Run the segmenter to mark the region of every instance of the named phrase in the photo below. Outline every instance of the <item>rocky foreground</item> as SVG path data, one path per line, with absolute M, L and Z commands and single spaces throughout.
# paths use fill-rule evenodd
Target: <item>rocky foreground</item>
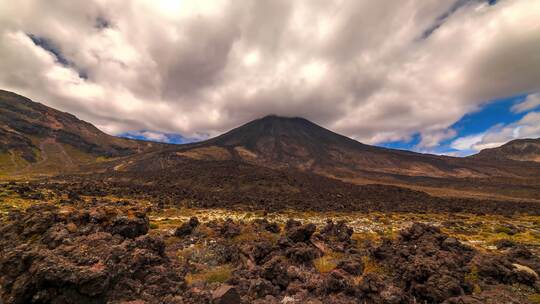
M 193 218 L 172 230 L 151 229 L 146 209 L 137 204 L 124 201 L 115 202 L 95 200 L 88 202 L 66 200 L 59 204 L 39 203 L 23 211 L 12 210 L 2 221 L 0 233 L 0 303 L 265 303 L 539 303 L 540 259 L 525 247 L 509 241 L 498 241 L 498 251 L 490 252 L 472 248 L 443 233 L 436 227 L 417 223 L 379 242 L 354 238 L 352 229 L 343 222 L 329 222 L 319 229 L 313 224 L 290 220 L 283 226 L 268 221 L 263 218 L 248 222 L 227 220 L 203 222 Z

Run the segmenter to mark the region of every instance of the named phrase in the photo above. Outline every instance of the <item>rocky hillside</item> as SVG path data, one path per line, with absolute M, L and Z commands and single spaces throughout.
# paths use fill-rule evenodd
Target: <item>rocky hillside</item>
M 77 118 L 73 115 L 56 110 L 11 92 L 0 90 L 0 170 L 3 174 L 32 173 L 57 173 L 76 168 L 83 163 L 93 162 L 102 159 L 128 155 L 144 151 L 159 146 L 158 144 L 118 138 L 105 134 L 92 125 Z
M 507 143 L 500 147 L 488 149 L 483 150 L 477 154 L 472 157 L 476 159 L 493 160 L 493 161 L 500 160 L 508 160 L 527 161 L 540 162 L 540 138 L 536 139 L 520 139 L 511 141 Z

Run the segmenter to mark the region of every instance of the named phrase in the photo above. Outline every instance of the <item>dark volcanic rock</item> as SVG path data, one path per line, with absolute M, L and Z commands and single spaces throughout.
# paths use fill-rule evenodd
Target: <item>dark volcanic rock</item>
M 292 260 L 293 262 L 305 264 L 310 263 L 316 258 L 320 256 L 321 254 L 319 250 L 313 246 L 308 245 L 304 243 L 296 243 L 293 247 L 286 249 L 286 256 Z
M 333 221 L 329 220 L 326 225 L 320 232 L 323 237 L 327 239 L 335 238 L 338 242 L 350 242 L 353 231 L 352 227 L 348 227 L 344 221 L 341 221 L 335 224 Z
M 469 263 L 475 254 L 474 250 L 441 233 L 438 228 L 422 224 L 414 224 L 410 228 L 403 230 L 396 241 L 385 240 L 382 245 L 375 249 L 373 253 L 374 257 L 382 262 L 395 271 L 394 277 L 396 286 L 404 289 L 420 300 L 431 302 L 440 302 L 450 297 L 463 295 L 471 290 L 470 284 L 465 280 L 465 276 L 469 271 Z
M 275 249 L 270 241 L 256 241 L 252 246 L 248 246 L 245 251 L 249 255 L 250 253 L 256 263 L 259 264 L 266 259 L 266 257 Z
M 216 304 L 241 304 L 241 299 L 239 294 L 235 287 L 228 285 L 222 285 L 217 289 L 213 292 L 212 297 L 213 303 Z
M 496 288 L 492 290 L 485 291 L 477 295 L 470 295 L 457 297 L 446 300 L 443 304 L 502 304 L 500 303 L 509 304 L 529 304 L 530 302 L 526 299 L 521 296 L 507 290 L 503 287 L 504 288 Z
M 237 236 L 241 233 L 241 227 L 238 225 L 234 223 L 232 219 L 227 219 L 223 224 L 219 230 L 221 235 L 226 238 L 231 238 Z
M 509 250 L 509 251 L 506 255 L 511 262 L 519 264 L 524 265 L 532 269 L 538 274 L 540 274 L 540 258 L 534 254 L 528 249 L 523 246 L 515 246 Z
M 304 225 L 298 225 L 295 223 L 288 224 L 290 223 L 288 221 L 286 228 L 286 235 L 292 242 L 296 243 L 301 242 L 305 242 L 309 241 L 316 229 L 316 226 L 312 223 Z
M 328 274 L 322 283 L 321 287 L 324 291 L 328 293 L 341 292 L 351 292 L 353 288 L 353 284 L 349 277 L 343 272 L 338 270 L 334 270 Z
M 498 249 L 504 249 L 514 247 L 516 246 L 516 243 L 510 240 L 506 239 L 501 239 L 496 242 L 495 245 Z
M 133 216 L 120 216 L 114 219 L 113 223 L 112 223 L 110 232 L 113 234 L 118 234 L 124 237 L 129 238 L 134 238 L 138 236 L 143 235 L 147 233 L 149 229 L 149 220 L 144 213 L 138 213 Z
M 270 281 L 274 284 L 284 289 L 289 285 L 290 279 L 287 273 L 288 264 L 284 258 L 277 256 L 264 264 L 262 270 L 262 276 L 266 279 Z
M 257 228 L 273 233 L 278 233 L 280 232 L 280 228 L 278 224 L 276 223 L 270 223 L 268 220 L 264 219 L 255 219 L 253 223 Z
M 4 303 L 101 303 L 133 299 L 141 299 L 151 302 L 156 298 L 164 298 L 168 296 L 180 296 L 184 286 L 183 279 L 164 253 L 165 245 L 161 239 L 146 235 L 148 220 L 144 212 L 128 207 L 124 209 L 98 205 L 87 208 L 83 207 L 65 212 L 56 207 L 48 205 L 40 205 L 28 209 L 20 220 L 9 224 L 0 229 L 3 237 L 0 241 L 0 299 Z
M 71 201 L 57 205 L 38 204 L 24 211 L 13 212 L 3 219 L 0 233 L 0 304 L 27 303 L 177 303 L 185 304 L 208 303 L 341 303 L 402 304 L 425 303 L 528 303 L 520 294 L 531 295 L 539 291 L 538 274 L 540 260 L 533 251 L 519 244 L 504 246 L 496 254 L 490 251 L 476 251 L 435 227 L 423 224 L 414 224 L 400 232 L 397 237 L 382 240 L 375 245 L 370 242 L 356 242 L 357 237 L 351 238 L 352 230 L 343 222 L 329 222 L 315 235 L 315 225 L 291 220 L 279 235 L 273 225 L 264 219 L 248 223 L 222 219 L 200 224 L 194 217 L 170 234 L 168 229 L 149 229 L 146 209 L 127 201 L 96 201 Z
M 343 260 L 338 263 L 337 268 L 343 270 L 352 275 L 358 275 L 362 274 L 364 267 L 364 266 L 361 261 L 353 260 Z
M 256 298 L 260 298 L 264 297 L 268 295 L 275 295 L 279 293 L 279 289 L 275 286 L 269 281 L 264 279 L 258 278 L 256 279 L 255 279 L 250 282 L 249 293 L 252 297 Z
M 199 224 L 197 217 L 193 217 L 187 222 L 182 224 L 180 227 L 175 230 L 174 235 L 179 237 L 183 237 L 188 235 L 192 233 L 193 231 Z
M 478 270 L 478 275 L 485 281 L 490 284 L 508 284 L 521 283 L 532 286 L 538 278 L 537 273 L 533 270 L 524 265 L 512 263 L 512 262 L 508 257 L 500 255 L 492 256 L 480 255 L 475 258 L 475 264 Z

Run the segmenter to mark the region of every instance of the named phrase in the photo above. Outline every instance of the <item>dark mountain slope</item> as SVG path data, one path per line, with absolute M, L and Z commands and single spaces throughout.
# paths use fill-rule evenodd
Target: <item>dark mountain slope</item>
M 162 145 L 157 144 L 119 138 L 105 134 L 89 123 L 80 120 L 68 113 L 61 112 L 11 92 L 0 90 L 0 175 L 20 173 L 57 173 L 76 168 L 82 163 L 93 162 L 101 159 L 129 155 L 157 147 Z
M 72 176 L 59 176 L 49 180 L 53 185 L 43 185 L 64 192 L 73 192 L 81 195 L 126 197 L 137 198 L 153 202 L 162 207 L 176 207 L 219 208 L 247 210 L 268 210 L 339 211 L 426 212 L 456 212 L 502 214 L 525 213 L 538 214 L 540 210 L 540 203 L 523 200 L 506 200 L 478 199 L 459 197 L 436 197 L 423 192 L 392 185 L 378 184 L 359 185 L 345 182 L 319 175 L 291 169 L 274 169 L 233 160 L 197 160 L 169 153 L 167 157 L 145 159 L 99 173 Z
M 479 152 L 479 153 L 470 157 L 473 159 L 495 161 L 506 160 L 527 161 L 540 162 L 540 138 L 537 139 L 520 139 L 511 141 L 497 148 L 485 149 Z
M 528 177 L 540 172 L 540 166 L 533 166 L 530 170 L 523 170 L 522 164 L 508 162 L 504 164 L 497 162 L 416 153 L 408 151 L 396 150 L 366 145 L 321 127 L 303 118 L 289 118 L 274 116 L 269 116 L 255 120 L 215 138 L 200 143 L 176 147 L 176 153 L 198 159 L 236 159 L 275 168 L 293 168 L 347 178 L 388 175 L 446 178 L 479 178 L 500 176 L 509 177 Z
M 247 163 L 258 166 L 282 170 L 297 170 L 333 178 L 356 184 L 388 184 L 402 186 L 444 196 L 493 197 L 502 198 L 517 197 L 531 199 L 537 198 L 540 193 L 540 164 L 511 161 L 492 161 L 480 159 L 449 157 L 382 148 L 366 145 L 323 128 L 305 119 L 268 116 L 253 121 L 219 136 L 200 143 L 176 146 L 123 159 L 115 163 L 114 170 L 136 174 L 143 172 L 160 172 L 168 176 L 172 168 L 184 168 L 186 159 L 200 163 L 204 161 L 229 161 Z M 200 172 L 211 180 L 213 174 Z M 177 175 L 169 178 L 177 179 Z

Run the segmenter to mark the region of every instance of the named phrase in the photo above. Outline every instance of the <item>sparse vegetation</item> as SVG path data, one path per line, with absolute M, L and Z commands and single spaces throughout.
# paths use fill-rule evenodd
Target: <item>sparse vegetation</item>
M 28 162 L 21 157 L 20 153 L 15 151 L 11 151 L 8 153 L 0 153 L 0 179 L 7 179 L 11 176 L 16 172 L 23 169 L 27 166 Z
M 530 295 L 529 294 L 528 299 L 531 303 L 532 304 L 540 304 L 540 293 L 535 293 Z
M 186 282 L 190 285 L 197 283 L 209 283 L 207 284 L 216 283 L 223 283 L 230 279 L 231 275 L 232 269 L 231 265 L 222 265 L 214 267 L 195 273 L 188 273 L 185 278 Z
M 314 265 L 318 272 L 323 273 L 327 273 L 333 270 L 337 267 L 339 261 L 343 260 L 344 255 L 343 253 L 335 252 L 331 251 L 327 253 L 326 253 L 321 257 L 316 259 L 313 261 Z
M 494 227 L 494 232 L 496 233 L 500 233 L 508 235 L 512 235 L 516 233 L 514 231 L 511 227 L 505 226 L 499 226 L 501 225 Z
M 473 294 L 480 294 L 482 290 L 481 290 L 478 272 L 478 268 L 476 265 L 472 265 L 470 271 L 465 277 L 465 281 L 473 285 Z
M 384 274 L 385 272 L 383 266 L 379 264 L 379 263 L 368 256 L 363 256 L 362 258 L 362 262 L 364 266 L 364 270 L 363 274 L 375 273 L 376 274 Z

